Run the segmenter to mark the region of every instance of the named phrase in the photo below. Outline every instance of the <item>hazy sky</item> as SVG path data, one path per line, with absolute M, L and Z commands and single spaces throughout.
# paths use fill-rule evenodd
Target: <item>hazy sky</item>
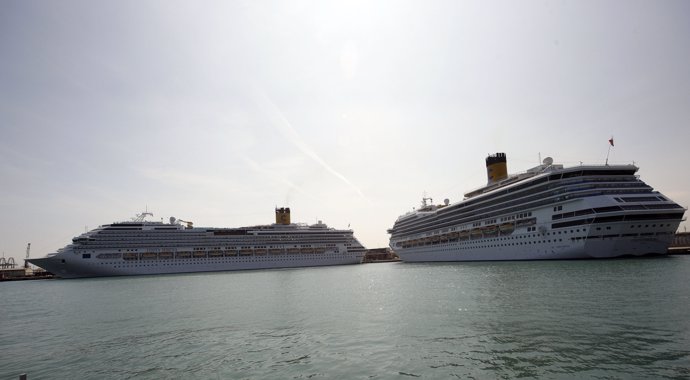
M 53 1 L 1 0 L 0 15 L 0 252 L 23 259 L 26 243 L 32 242 L 32 257 L 40 257 L 63 246 L 86 229 L 128 218 L 148 207 L 157 220 L 174 216 L 202 226 L 230 227 L 272 223 L 274 206 L 291 206 L 293 221 L 313 223 L 320 219 L 334 228 L 351 228 L 368 248 L 387 246 L 387 231 L 399 215 L 417 206 L 424 193 L 436 200 L 460 201 L 463 193 L 486 183 L 484 160 L 488 153 L 507 152 L 509 172 L 523 171 L 537 164 L 540 153 L 566 165 L 604 162 L 610 136 L 615 136 L 610 163 L 637 163 L 642 179 L 683 206 L 690 206 L 690 2 L 686 1 L 255 1 Z

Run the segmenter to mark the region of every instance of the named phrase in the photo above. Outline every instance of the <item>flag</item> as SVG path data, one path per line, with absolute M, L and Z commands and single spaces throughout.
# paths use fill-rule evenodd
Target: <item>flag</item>
M 614 147 L 614 140 L 612 136 L 608 141 L 612 147 L 613 145 Z

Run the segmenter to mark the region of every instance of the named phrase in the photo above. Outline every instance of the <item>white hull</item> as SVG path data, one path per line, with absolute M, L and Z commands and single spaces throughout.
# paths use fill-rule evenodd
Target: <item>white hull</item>
M 284 268 L 306 267 L 357 264 L 361 263 L 363 255 L 334 253 L 312 254 L 253 255 L 210 258 L 191 258 L 148 260 L 144 259 L 134 260 L 86 260 L 69 251 L 64 251 L 55 256 L 38 259 L 31 259 L 30 262 L 62 278 L 70 278 L 142 275 L 206 272 Z
M 401 216 L 390 231 L 391 235 L 390 246 L 403 261 L 412 262 L 577 259 L 604 258 L 666 254 L 686 210 L 656 191 L 633 175 L 637 167 L 612 167 L 550 168 L 545 173 L 514 180 L 505 185 L 481 192 L 458 203 L 441 206 L 430 206 L 423 204 L 423 209 Z
M 681 221 L 675 220 L 663 220 L 651 222 L 618 222 L 595 224 L 555 229 L 550 229 L 550 223 L 538 223 L 539 228 L 529 231 L 524 227 L 505 234 L 497 233 L 493 236 L 474 238 L 406 248 L 397 248 L 396 252 L 403 261 L 417 262 L 428 261 L 489 261 L 610 258 L 626 256 L 664 255 L 668 248 Z M 548 213 L 549 209 L 533 210 L 534 215 L 540 216 Z M 575 208 L 580 208 L 584 201 L 574 201 Z M 606 200 L 600 198 L 601 203 Z
M 612 258 L 626 256 L 662 255 L 667 253 L 667 248 L 673 238 L 672 234 L 666 234 L 662 236 L 649 238 L 600 238 L 585 240 L 575 243 L 562 244 L 544 243 L 525 244 L 520 246 L 502 247 L 496 247 L 491 244 L 477 241 L 471 246 L 455 243 L 440 244 L 436 246 L 400 249 L 396 252 L 403 261 L 410 262 L 483 261 L 538 260 Z

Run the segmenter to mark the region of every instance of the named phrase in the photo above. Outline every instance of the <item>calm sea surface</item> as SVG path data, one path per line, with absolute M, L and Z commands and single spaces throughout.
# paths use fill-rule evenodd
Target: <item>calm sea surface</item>
M 582 261 L 422 264 L 391 263 L 317 268 L 74 280 L 49 280 L 0 283 L 0 379 L 17 379 L 20 373 L 27 373 L 29 379 L 180 378 L 225 379 L 230 378 L 273 379 L 340 378 L 408 379 L 412 377 L 446 379 L 548 378 L 577 379 L 690 378 L 690 256 L 666 258 Z

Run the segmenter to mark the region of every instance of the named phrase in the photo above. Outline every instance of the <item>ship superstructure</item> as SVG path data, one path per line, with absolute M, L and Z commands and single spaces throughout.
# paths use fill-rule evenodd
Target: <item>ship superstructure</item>
M 320 221 L 312 225 L 290 223 L 290 208 L 276 208 L 276 224 L 236 228 L 216 228 L 194 227 L 192 222 L 178 220 L 171 217 L 169 223 L 146 221 L 150 213 L 143 213 L 131 221 L 103 225 L 74 238 L 71 244 L 44 258 L 28 260 L 33 264 L 64 278 L 220 271 L 251 269 L 301 267 L 350 264 L 361 263 L 366 250 L 354 236 L 353 231 L 330 228 Z
M 399 217 L 390 231 L 390 247 L 405 261 L 461 261 L 605 258 L 629 255 L 665 254 L 682 219 L 685 209 L 643 182 L 636 174 L 638 167 L 631 165 L 582 165 L 568 168 L 554 164 L 552 158 L 545 158 L 543 164 L 518 174 L 508 176 L 506 154 L 498 153 L 486 158 L 488 185 L 465 194 L 464 201 L 436 205 L 426 202 L 430 199 L 424 197 L 421 208 Z

